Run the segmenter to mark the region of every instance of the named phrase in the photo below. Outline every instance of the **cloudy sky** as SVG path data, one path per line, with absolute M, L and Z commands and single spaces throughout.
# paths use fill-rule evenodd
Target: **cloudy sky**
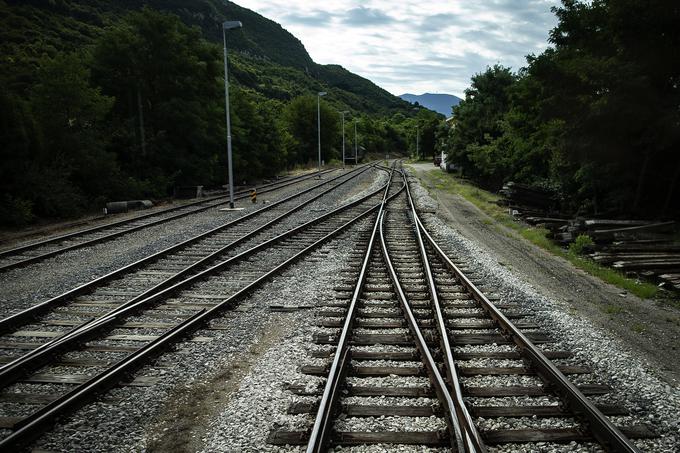
M 550 10 L 559 0 L 328 0 L 320 1 L 298 0 L 234 0 L 237 4 L 255 11 L 277 22 L 300 39 L 314 60 L 323 64 L 339 64 L 352 71 L 369 79 L 396 95 L 408 92 L 418 94 L 426 92 L 455 94 L 462 97 L 472 75 L 497 62 L 516 69 L 524 65 L 526 54 L 540 52 L 545 49 L 549 30 L 557 23 Z

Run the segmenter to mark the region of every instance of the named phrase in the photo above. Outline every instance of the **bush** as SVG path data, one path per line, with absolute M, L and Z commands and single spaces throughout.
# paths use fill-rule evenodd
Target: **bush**
M 17 227 L 25 226 L 34 220 L 35 217 L 33 213 L 33 202 L 19 198 L 15 198 L 7 194 L 0 201 L 0 215 L 1 223 L 8 226 Z
M 587 235 L 581 234 L 576 238 L 574 242 L 569 245 L 569 252 L 575 255 L 582 255 L 586 253 L 590 247 L 592 247 L 594 244 L 593 240 Z

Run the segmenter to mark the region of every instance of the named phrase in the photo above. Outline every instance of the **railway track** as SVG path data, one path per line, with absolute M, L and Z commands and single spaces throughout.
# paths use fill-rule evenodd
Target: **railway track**
M 364 218 L 375 214 L 390 190 L 402 183 L 391 181 L 382 187 L 358 199 L 267 239 L 247 247 L 228 257 L 218 259 L 210 265 L 161 290 L 138 300 L 110 299 L 105 302 L 90 300 L 58 310 L 57 316 L 75 321 L 76 327 L 47 344 L 32 343 L 36 338 L 27 337 L 26 342 L 1 345 L 6 351 L 26 351 L 21 357 L 12 357 L 13 362 L 0 368 L 0 406 L 4 415 L 0 421 L 5 436 L 0 442 L 0 449 L 15 449 L 25 445 L 50 426 L 57 418 L 70 412 L 103 391 L 120 383 L 166 348 L 184 338 L 224 312 L 235 307 L 239 300 L 270 278 Z M 227 325 L 210 325 L 210 328 L 229 329 Z M 195 336 L 191 341 L 206 341 Z M 136 378 L 144 383 L 144 376 Z
M 370 167 L 362 167 L 347 174 L 331 178 L 223 224 L 102 276 L 47 300 L 40 302 L 0 320 L 0 347 L 7 334 L 13 335 L 54 337 L 67 333 L 66 328 L 78 326 L 77 322 L 66 320 L 45 320 L 37 325 L 34 324 L 56 308 L 83 301 L 125 298 L 127 303 L 132 303 L 170 286 L 215 261 L 233 254 L 238 250 L 273 236 L 275 228 L 286 222 L 295 221 L 290 217 L 324 196 L 342 187 L 367 171 Z M 21 334 L 13 333 L 20 329 L 28 331 Z
M 132 232 L 178 219 L 224 205 L 228 203 L 228 196 L 219 195 L 184 204 L 180 206 L 168 208 L 92 227 L 69 233 L 50 237 L 39 241 L 35 241 L 5 250 L 0 251 L 0 272 L 21 267 L 41 261 L 61 254 L 70 251 L 110 240 Z M 309 180 L 316 177 L 316 173 L 286 179 L 272 183 L 262 185 L 255 187 L 260 195 Z M 235 200 L 248 198 L 250 191 L 235 192 Z M 328 173 L 336 170 L 328 170 L 321 173 Z
M 626 416 L 627 410 L 604 396 L 612 389 L 592 382 L 596 379 L 587 368 L 571 363 L 571 353 L 552 347 L 549 333 L 539 331 L 527 312 L 483 294 L 471 276 L 465 275 L 465 263 L 456 263 L 442 250 L 419 219 L 408 189 L 382 206 L 364 251 L 357 251 L 334 302 L 320 304 L 317 323 L 322 332 L 314 336 L 313 358 L 326 360 L 326 365 L 302 366 L 301 373 L 327 377 L 324 388 L 311 391 L 303 386 L 289 385 L 291 392 L 316 401 L 291 404 L 289 414 L 310 414 L 315 420 L 310 431 L 271 430 L 268 442 L 279 445 L 307 445 L 307 452 L 320 452 L 336 446 L 378 445 L 389 450 L 389 445 L 407 444 L 469 452 L 485 452 L 490 447 L 512 452 L 516 443 L 540 452 L 552 443 L 583 443 L 612 452 L 638 452 L 631 439 L 655 436 L 645 425 L 615 426 L 610 417 Z

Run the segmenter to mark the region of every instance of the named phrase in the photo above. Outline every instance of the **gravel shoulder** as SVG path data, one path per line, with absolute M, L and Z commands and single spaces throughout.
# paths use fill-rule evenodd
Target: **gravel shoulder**
M 430 164 L 411 165 L 421 182 L 436 202 L 436 215 L 446 224 L 490 254 L 498 263 L 526 282 L 546 298 L 565 305 L 573 316 L 586 320 L 605 332 L 619 340 L 624 347 L 643 361 L 648 371 L 676 388 L 680 385 L 680 311 L 661 302 L 644 300 L 606 283 L 578 269 L 562 258 L 555 256 L 532 244 L 509 229 L 497 223 L 475 206 L 460 196 L 436 189 L 433 184 L 428 184 L 427 172 L 440 170 Z

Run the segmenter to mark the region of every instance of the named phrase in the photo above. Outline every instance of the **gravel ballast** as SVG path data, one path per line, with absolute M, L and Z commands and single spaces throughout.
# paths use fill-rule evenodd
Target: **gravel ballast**
M 261 203 L 257 205 L 240 202 L 245 209 L 241 211 L 227 212 L 214 208 L 124 235 L 113 240 L 73 250 L 28 266 L 0 273 L 0 317 L 4 317 L 29 306 L 60 294 L 74 287 L 88 282 L 94 279 L 201 233 L 208 231 L 225 223 L 262 207 Z M 353 183 L 345 184 L 324 198 L 334 200 L 349 192 L 353 197 L 357 191 L 352 192 L 353 186 L 362 186 L 373 183 L 377 175 L 384 173 L 377 170 L 368 170 L 356 178 Z M 310 187 L 319 183 L 315 178 L 262 195 L 261 200 L 277 201 L 304 188 Z
M 494 290 L 504 302 L 518 305 L 524 311 L 533 313 L 530 319 L 535 322 L 556 341 L 545 346 L 545 350 L 565 349 L 575 354 L 571 363 L 579 363 L 589 366 L 593 371 L 591 376 L 575 376 L 572 381 L 605 384 L 612 386 L 608 401 L 622 404 L 637 416 L 630 419 L 635 423 L 646 423 L 658 434 L 659 438 L 633 441 L 642 451 L 674 453 L 680 449 L 680 390 L 669 385 L 656 377 L 653 370 L 643 357 L 636 356 L 620 341 L 583 319 L 572 316 L 567 305 L 550 299 L 541 294 L 531 285 L 519 278 L 504 266 L 499 264 L 492 251 L 463 237 L 434 214 L 427 213 L 420 215 L 428 230 L 448 254 L 464 262 L 466 267 L 476 274 L 475 278 Z M 437 212 L 437 204 L 415 179 L 411 179 L 411 190 L 419 209 Z M 516 451 L 578 451 L 574 444 L 570 450 L 563 445 L 546 443 L 542 445 L 533 444 Z M 590 446 L 584 444 L 579 446 L 588 452 Z M 498 451 L 514 451 L 505 447 Z
M 312 345 L 313 334 L 337 332 L 337 329 L 318 329 L 314 313 L 321 309 L 305 308 L 290 312 L 271 311 L 269 306 L 312 307 L 335 299 L 339 276 L 359 247 L 357 235 L 370 229 L 371 223 L 367 219 L 293 266 L 243 300 L 237 308 L 211 323 L 231 328 L 199 331 L 194 335 L 211 341 L 185 341 L 174 351 L 163 354 L 156 363 L 146 366 L 136 375 L 159 377 L 157 384 L 143 387 L 123 386 L 110 391 L 97 402 L 84 407 L 34 444 L 35 448 L 57 451 L 266 451 L 305 451 L 300 447 L 280 447 L 266 443 L 271 429 L 305 431 L 312 425 L 314 414 L 286 414 L 291 403 L 312 403 L 317 397 L 298 396 L 286 389 L 288 384 L 301 385 L 310 391 L 322 389 L 325 379 L 300 373 L 301 365 L 325 365 L 329 360 L 309 357 L 310 350 L 329 350 L 332 346 Z M 575 357 L 558 363 L 583 365 L 592 368 L 592 375 L 574 376 L 573 382 L 607 384 L 614 389 L 609 395 L 594 397 L 598 402 L 622 404 L 631 411 L 631 416 L 612 418 L 619 425 L 646 423 L 661 437 L 634 442 L 642 451 L 671 452 L 680 450 L 679 424 L 680 392 L 655 378 L 644 359 L 626 350 L 616 339 L 582 319 L 573 316 L 565 305 L 548 298 L 499 263 L 491 251 L 462 237 L 434 214 L 423 214 L 423 222 L 446 252 L 464 261 L 468 270 L 504 303 L 510 303 L 531 314 L 529 319 L 556 341 L 540 346 L 546 350 L 569 350 Z M 445 428 L 440 417 L 384 418 L 348 418 L 337 421 L 338 429 L 425 431 Z M 477 420 L 482 428 L 555 427 L 579 425 L 573 419 L 491 418 Z M 490 448 L 489 452 L 569 452 L 602 451 L 597 445 L 576 442 L 568 444 L 537 443 Z M 384 172 L 372 173 L 359 189 L 338 191 L 337 197 L 311 205 L 312 217 L 353 196 L 376 188 L 386 180 Z M 427 377 L 394 376 L 346 379 L 349 384 L 361 386 L 420 387 L 430 385 Z M 476 376 L 463 378 L 467 385 L 537 385 L 541 382 L 533 376 Z M 500 405 L 524 403 L 551 405 L 558 403 L 554 397 L 516 398 L 472 398 L 467 402 Z M 396 404 L 425 405 L 436 404 L 436 399 L 343 398 L 345 404 Z M 372 446 L 333 449 L 337 451 L 375 452 L 382 451 L 448 451 L 414 446 Z M 437 209 L 436 204 L 417 183 L 410 186 L 420 209 Z M 515 350 L 513 345 L 491 345 L 455 347 L 454 352 Z M 463 366 L 519 365 L 513 361 L 481 359 L 467 362 Z M 418 366 L 416 362 L 363 361 L 357 365 Z M 380 346 L 381 350 L 411 352 L 409 347 Z M 451 312 L 470 313 L 478 309 L 450 308 Z M 19 392 L 24 384 L 19 384 L 10 390 Z M 356 349 L 374 351 L 373 345 Z M 378 311 L 369 307 L 364 312 Z
M 144 367 L 136 376 L 154 376 L 160 379 L 154 385 L 142 387 L 125 386 L 110 391 L 97 402 L 86 406 L 35 443 L 37 448 L 59 451 L 137 451 L 151 449 L 167 451 L 171 446 L 196 451 L 203 440 L 198 434 L 211 417 L 210 407 L 221 408 L 224 404 L 212 400 L 213 395 L 228 397 L 231 391 L 230 385 L 238 386 L 243 375 L 249 370 L 252 361 L 273 345 L 282 342 L 291 325 L 295 326 L 298 318 L 305 318 L 307 310 L 291 313 L 270 312 L 269 305 L 313 305 L 319 298 L 322 289 L 339 270 L 335 266 L 329 270 L 322 257 L 335 254 L 339 248 L 349 251 L 356 245 L 355 238 L 360 225 L 355 225 L 350 233 L 346 233 L 273 279 L 240 303 L 236 309 L 215 320 L 213 324 L 228 325 L 229 329 L 197 331 L 193 338 L 210 337 L 211 341 L 188 341 L 181 344 L 176 351 L 163 354 L 156 365 L 152 364 Z M 357 185 L 349 185 L 313 205 L 316 211 L 310 210 L 310 218 L 318 216 L 320 210 L 329 210 L 362 192 L 366 193 L 379 187 L 386 180 L 383 172 L 372 172 Z M 168 438 L 177 445 L 167 444 Z M 127 344 L 117 340 L 115 344 Z M 201 397 L 207 400 L 197 402 Z M 203 404 L 199 410 L 196 404 Z

